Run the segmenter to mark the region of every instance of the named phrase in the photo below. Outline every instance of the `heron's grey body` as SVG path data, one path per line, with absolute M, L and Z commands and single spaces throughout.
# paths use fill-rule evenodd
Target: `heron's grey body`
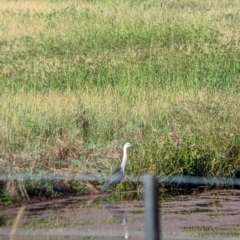
M 100 191 L 104 192 L 113 186 L 120 183 L 124 178 L 124 174 L 122 168 L 120 167 L 116 169 L 113 173 L 107 180 L 102 188 L 102 190 Z
M 101 190 L 103 192 L 107 191 L 110 188 L 115 185 L 120 183 L 124 178 L 125 174 L 125 171 L 127 159 L 127 148 L 131 146 L 131 144 L 127 143 L 126 143 L 123 148 L 122 161 L 121 166 L 116 169 L 112 174 L 106 181 L 104 185 Z

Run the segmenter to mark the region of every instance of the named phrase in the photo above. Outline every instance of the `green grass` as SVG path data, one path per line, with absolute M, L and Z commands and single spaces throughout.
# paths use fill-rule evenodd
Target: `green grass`
M 101 89 L 109 85 L 123 87 L 134 85 L 145 88 L 151 86 L 163 88 L 173 91 L 177 89 L 196 89 L 217 87 L 218 88 L 225 88 L 239 81 L 235 78 L 239 73 L 239 38 L 234 27 L 239 21 L 240 17 L 235 20 L 217 12 L 216 17 L 210 5 L 205 7 L 199 1 L 177 14 L 181 6 L 173 8 L 172 4 L 160 3 L 156 1 L 147 7 L 143 4 L 126 3 L 110 7 L 107 3 L 83 3 L 82 7 L 69 3 L 64 6 L 52 6 L 52 11 L 44 12 L 35 12 L 35 9 L 27 13 L 22 10 L 16 18 L 22 25 L 27 24 L 30 30 L 37 24 L 42 26 L 41 33 L 36 32 L 16 38 L 8 36 L 2 43 L 3 60 L 2 83 L 2 91 L 18 92 L 23 91 L 42 91 L 51 89 L 64 91 L 79 89 L 83 87 L 97 87 Z M 224 26 L 220 28 L 214 17 L 220 18 Z M 224 34 L 226 30 L 233 21 L 234 23 L 230 33 Z M 210 16 L 200 17 L 207 9 L 211 12 Z M 13 10 L 5 13 L 8 18 L 12 20 Z M 193 12 L 198 6 L 200 13 Z M 2 28 L 7 31 L 8 24 Z M 232 16 L 236 11 L 232 9 Z M 191 12 L 188 16 L 188 8 Z
M 2 1 L 0 5 L 2 12 L 0 19 L 1 52 L 0 59 L 0 127 L 1 173 L 14 174 L 29 171 L 33 173 L 47 171 L 65 173 L 56 163 L 68 169 L 66 173 L 80 173 L 84 171 L 105 175 L 112 171 L 119 163 L 112 160 L 118 158 L 119 147 L 128 141 L 134 144 L 129 153 L 128 175 L 142 175 L 148 173 L 160 175 L 169 175 L 178 174 L 202 176 L 234 176 L 240 164 L 240 115 L 239 111 L 240 69 L 240 36 L 238 32 L 240 21 L 240 1 L 217 1 L 185 0 L 180 2 L 147 0 L 143 1 L 82 1 L 77 3 L 73 1 L 36 1 L 27 2 Z
M 7 206 L 13 203 L 18 203 L 19 201 L 15 198 L 11 196 L 12 195 L 6 192 L 2 192 L 4 193 L 0 193 L 0 206 L 3 205 L 3 206 Z M 0 218 L 0 226 L 4 225 L 4 224 L 8 218 L 4 215 L 1 215 Z

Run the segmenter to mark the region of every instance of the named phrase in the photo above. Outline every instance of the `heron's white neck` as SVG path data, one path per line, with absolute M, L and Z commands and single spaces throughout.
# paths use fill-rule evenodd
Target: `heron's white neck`
M 124 173 L 125 171 L 125 170 L 127 159 L 127 148 L 125 147 L 124 146 L 123 151 L 122 160 L 121 167 L 123 170 Z

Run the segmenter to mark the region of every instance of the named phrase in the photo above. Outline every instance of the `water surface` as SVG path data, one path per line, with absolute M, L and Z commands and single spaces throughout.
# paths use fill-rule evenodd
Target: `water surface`
M 15 239 L 86 239 L 144 239 L 144 199 L 135 193 L 130 194 L 79 196 L 24 205 L 24 211 L 18 228 L 16 234 Z M 213 190 L 211 191 L 196 192 L 191 194 L 162 194 L 160 204 L 162 239 L 239 239 L 240 233 L 240 190 Z M 12 226 L 20 207 L 1 207 L 1 216 L 0 239 L 9 239 L 9 237 Z

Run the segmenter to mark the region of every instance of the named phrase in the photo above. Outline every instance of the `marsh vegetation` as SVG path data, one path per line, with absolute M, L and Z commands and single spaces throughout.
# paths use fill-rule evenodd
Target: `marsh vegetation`
M 159 175 L 181 175 L 235 177 L 240 165 L 240 36 L 239 32 L 240 18 L 240 1 L 217 1 L 186 0 L 180 1 L 151 0 L 141 1 L 75 1 L 71 0 L 63 1 L 0 1 L 0 26 L 1 45 L 0 64 L 0 174 L 12 175 L 21 173 L 40 174 L 54 173 L 61 174 L 79 174 L 86 172 L 102 175 L 109 174 L 119 164 L 120 148 L 127 140 L 135 145 L 129 152 L 127 174 L 131 176 L 139 176 L 147 173 Z M 11 189 L 12 185 L 1 183 L 3 195 Z M 74 182 L 74 187 L 79 188 Z

